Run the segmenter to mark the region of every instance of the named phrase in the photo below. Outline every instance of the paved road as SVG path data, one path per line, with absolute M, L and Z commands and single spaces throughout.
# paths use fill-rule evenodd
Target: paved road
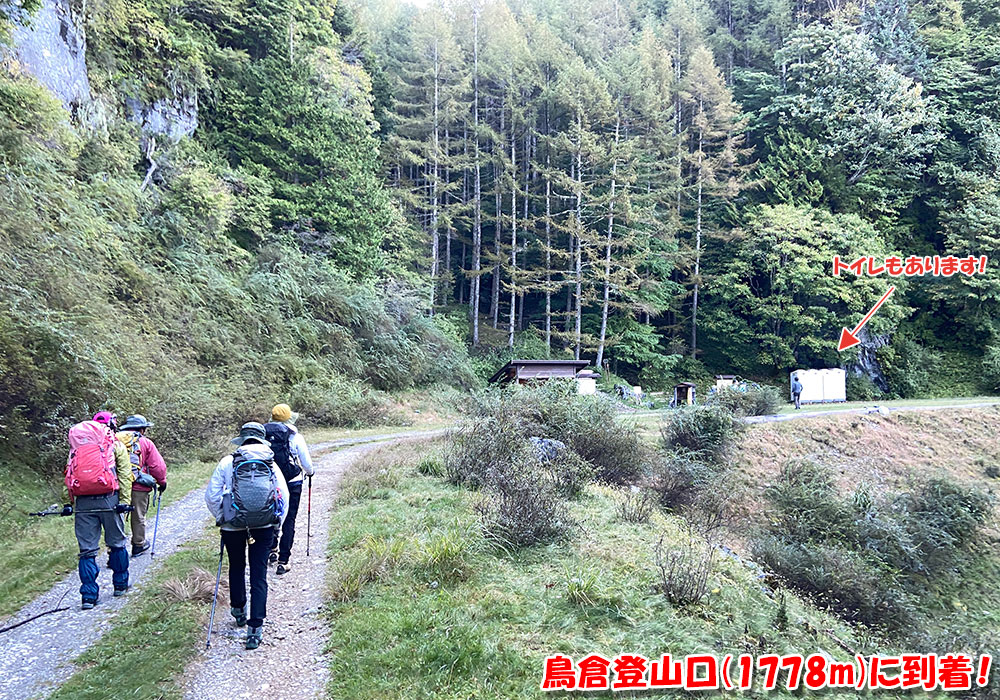
M 130 581 L 132 588 L 126 596 L 113 598 L 110 570 L 103 567 L 99 577 L 100 599 L 96 609 L 86 611 L 80 610 L 79 580 L 75 571 L 0 624 L 11 624 L 48 610 L 66 606 L 68 610 L 44 616 L 0 635 L 0 700 L 24 700 L 47 697 L 76 671 L 73 660 L 100 639 L 113 625 L 118 612 L 136 596 L 163 560 L 185 542 L 199 535 L 212 522 L 204 503 L 202 489 L 196 488 L 181 499 L 162 509 L 156 559 L 144 556 L 130 561 Z M 414 431 L 332 441 L 309 446 L 317 452 L 356 445 L 432 437 L 443 434 L 444 430 Z M 316 552 L 326 552 L 317 542 Z M 99 565 L 104 563 L 103 553 L 98 559 Z

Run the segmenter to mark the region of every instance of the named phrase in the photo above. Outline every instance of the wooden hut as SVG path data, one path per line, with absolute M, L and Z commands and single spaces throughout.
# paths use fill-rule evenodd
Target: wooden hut
M 578 373 L 590 364 L 587 360 L 513 360 L 505 365 L 490 378 L 488 382 L 501 384 L 516 383 L 521 384 L 533 380 L 545 380 L 558 378 L 575 380 Z

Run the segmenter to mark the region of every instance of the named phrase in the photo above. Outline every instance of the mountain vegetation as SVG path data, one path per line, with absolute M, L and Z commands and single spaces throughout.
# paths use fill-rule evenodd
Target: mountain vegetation
M 156 0 L 102 0 L 86 4 L 78 24 L 87 31 L 86 60 L 93 97 L 72 114 L 12 58 L 0 76 L 0 264 L 4 271 L 0 301 L 0 456 L 6 462 L 57 468 L 65 455 L 65 428 L 100 409 L 143 413 L 158 423 L 156 439 L 167 448 L 215 449 L 212 440 L 284 398 L 314 422 L 350 425 L 383 422 L 389 409 L 382 392 L 442 382 L 473 386 L 460 330 L 425 315 L 422 282 L 410 273 L 412 233 L 381 178 L 379 112 L 387 98 L 372 51 L 354 40 L 349 10 L 325 0 L 175 3 Z M 198 127 L 191 136 L 172 138 L 136 122 L 134 105 L 187 104 L 197 104 Z M 31 26 L 31 14 L 7 17 L 4 35 L 12 42 L 15 21 Z
M 888 288 L 889 278 L 833 278 L 832 258 L 995 255 L 998 251 L 1000 7 L 993 1 L 855 0 L 840 2 L 713 0 L 589 0 L 567 3 L 538 0 L 459 0 L 418 7 L 393 0 L 369 0 L 365 15 L 393 95 L 382 158 L 387 178 L 424 236 L 423 271 L 432 284 L 433 311 L 469 319 L 471 345 L 483 344 L 483 326 L 494 328 L 521 354 L 587 357 L 651 388 L 718 370 L 771 379 L 797 367 L 857 366 L 853 394 L 910 396 L 995 390 L 998 383 L 998 275 L 992 263 L 982 275 L 893 279 L 900 290 L 870 323 L 863 348 L 839 356 L 834 343 L 843 325 L 851 327 Z M 929 371 L 931 377 L 910 381 L 910 374 Z
M 838 356 L 833 341 L 884 293 L 888 279 L 830 275 L 831 258 L 952 255 L 996 258 L 1000 220 L 1000 8 L 993 1 L 855 0 L 840 2 L 713 0 L 458 0 L 417 6 L 392 0 L 371 0 L 359 6 L 332 0 L 92 0 L 32 0 L 0 13 L 5 70 L 0 75 L 0 258 L 4 272 L 0 314 L 0 454 L 56 466 L 66 425 L 101 408 L 151 413 L 168 422 L 166 445 L 195 447 L 282 396 L 319 422 L 356 425 L 386 420 L 385 392 L 442 382 L 473 387 L 505 357 L 580 357 L 651 389 L 725 370 L 772 382 L 791 368 L 848 364 L 854 399 L 993 391 L 1000 382 L 999 278 L 991 262 L 983 274 L 895 279 L 899 290 L 872 320 L 860 348 Z M 84 39 L 88 98 L 70 104 L 46 88 L 17 57 L 18 37 L 57 1 Z

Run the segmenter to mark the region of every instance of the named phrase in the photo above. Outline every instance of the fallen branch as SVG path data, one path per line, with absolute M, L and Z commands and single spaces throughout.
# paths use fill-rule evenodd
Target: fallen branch
M 68 589 L 60 598 L 55 607 L 49 610 L 37 614 L 24 620 L 0 629 L 0 634 L 17 628 L 27 623 L 46 615 L 67 610 L 70 608 L 68 607 L 60 607 L 63 601 L 70 591 Z
M 51 609 L 37 614 L 24 620 L 8 626 L 0 628 L 0 634 L 15 629 L 36 619 L 46 615 L 68 610 L 69 606 L 64 606 Z
M 155 172 L 158 168 L 158 165 L 153 158 L 156 148 L 156 142 L 154 137 L 150 136 L 145 154 L 150 164 L 143 181 L 140 187 L 140 191 L 144 191 L 150 183 Z

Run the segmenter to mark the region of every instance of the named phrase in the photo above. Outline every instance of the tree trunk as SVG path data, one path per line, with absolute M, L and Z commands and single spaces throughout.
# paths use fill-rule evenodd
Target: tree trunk
M 451 282 L 452 278 L 452 228 L 451 217 L 449 216 L 446 231 L 444 268 L 444 275 L 445 284 L 442 290 L 442 303 L 445 305 L 449 304 L 452 297 L 453 291 Z M 445 146 L 444 150 L 445 160 L 445 170 L 444 181 L 446 190 L 450 183 L 450 132 L 448 127 L 445 127 Z M 447 213 L 450 209 L 447 190 L 443 193 L 443 206 Z
M 582 113 L 577 111 L 578 140 L 576 156 L 576 173 L 577 177 L 576 198 L 576 225 L 577 229 L 575 259 L 575 297 L 576 301 L 575 316 L 575 328 L 574 359 L 580 360 L 582 341 L 582 232 L 583 227 L 582 220 L 582 192 L 583 188 L 582 179 Z
M 431 220 L 430 224 L 432 241 L 431 262 L 430 313 L 433 317 L 436 299 L 439 271 L 438 267 L 439 251 L 438 210 L 438 177 L 439 155 L 439 76 L 440 72 L 438 46 L 438 42 L 435 37 L 434 48 L 434 86 L 433 119 L 432 163 L 431 182 Z
M 545 199 L 546 214 L 545 221 L 545 337 L 546 349 L 551 351 L 552 316 L 552 259 L 551 248 L 552 244 L 551 233 L 551 179 L 548 171 L 551 166 L 550 153 L 546 152 Z
M 607 232 L 606 239 L 602 312 L 599 341 L 596 360 L 596 365 L 599 369 L 602 365 L 604 355 L 609 308 L 611 263 L 612 259 L 612 247 L 614 223 L 614 213 L 617 181 L 618 149 L 620 137 L 620 111 L 616 116 L 613 164 L 611 182 Z
M 698 144 L 698 158 L 697 165 L 698 171 L 697 192 L 696 227 L 696 239 L 694 269 L 694 280 L 692 302 L 691 341 L 691 357 L 695 360 L 697 352 L 697 318 L 700 282 L 700 264 L 702 233 L 703 176 L 702 168 L 703 162 L 703 131 L 699 129 Z
M 516 189 L 517 177 L 516 168 L 517 164 L 516 147 L 516 140 L 514 130 L 513 104 L 510 125 L 511 162 L 512 166 L 511 193 L 511 250 L 510 259 L 511 263 L 510 280 L 510 305 L 508 323 L 508 347 L 513 348 L 514 344 L 516 310 L 517 288 L 516 282 L 517 276 L 517 210 Z
M 470 292 L 470 308 L 472 328 L 472 346 L 479 346 L 479 309 L 482 235 L 481 228 L 481 174 L 479 132 L 479 82 L 478 67 L 479 15 L 480 9 L 477 2 L 473 7 L 474 41 L 474 72 L 473 76 L 474 90 L 474 102 L 473 106 L 474 120 L 474 217 L 472 265 L 473 269 L 473 277 Z
M 494 168 L 495 194 L 495 204 L 496 210 L 494 244 L 494 261 L 492 282 L 491 307 L 490 312 L 493 328 L 498 329 L 500 290 L 501 264 L 502 202 L 502 169 L 503 148 L 493 150 L 497 155 Z M 505 103 L 501 100 L 499 135 L 503 135 L 505 128 Z

